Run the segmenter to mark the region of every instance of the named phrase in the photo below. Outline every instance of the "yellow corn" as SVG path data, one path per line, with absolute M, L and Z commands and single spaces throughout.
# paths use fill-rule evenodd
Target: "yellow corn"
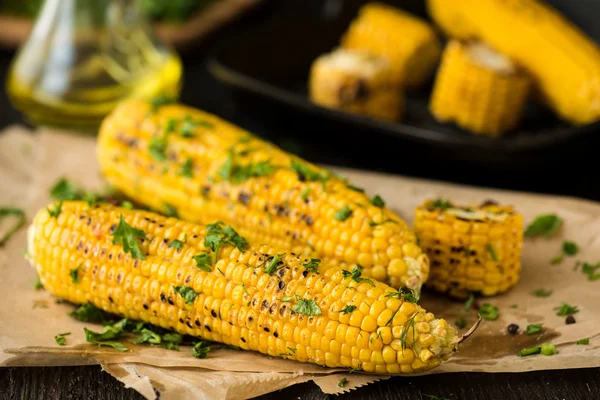
M 289 359 L 332 367 L 362 368 L 366 372 L 390 374 L 419 372 L 435 367 L 450 356 L 458 342 L 455 331 L 443 320 L 437 319 L 418 305 L 407 301 L 390 287 L 375 280 L 354 279 L 339 268 L 328 268 L 322 273 L 310 271 L 303 265 L 310 261 L 307 257 L 290 253 L 281 255 L 279 250 L 266 245 L 253 246 L 243 245 L 241 250 L 228 243 L 215 250 L 205 246 L 208 227 L 149 212 L 119 208 L 107 204 L 91 206 L 84 202 L 64 202 L 59 215 L 53 218 L 45 208 L 38 212 L 28 233 L 29 256 L 45 288 L 56 296 L 77 304 L 89 303 L 110 313 L 150 323 L 185 334 Z M 134 258 L 134 253 L 113 242 L 121 226 L 121 217 L 131 228 L 141 230 L 145 237 L 134 239 L 142 254 Z M 204 252 L 218 260 L 207 270 L 199 270 L 193 257 Z M 197 296 L 186 300 L 174 288 L 189 287 Z M 301 302 L 311 302 L 310 311 L 294 310 Z M 272 262 L 277 255 L 281 261 Z
M 148 103 L 132 100 L 121 105 L 102 123 L 98 141 L 98 158 L 105 176 L 109 182 L 135 200 L 156 210 L 175 209 L 181 218 L 191 221 L 222 221 L 232 226 L 252 243 L 265 243 L 297 253 L 313 254 L 326 261 L 325 265 L 361 265 L 366 276 L 389 282 L 394 287 L 406 286 L 418 289 L 428 275 L 429 261 L 416 244 L 415 235 L 405 222 L 387 208 L 373 205 L 366 195 L 353 189 L 344 181 L 325 170 L 294 157 L 276 147 L 213 115 L 181 105 L 164 105 L 155 110 Z
M 360 9 L 358 17 L 353 21 L 342 39 L 341 44 L 344 48 L 368 51 L 374 54 L 388 58 L 391 63 L 395 78 L 399 83 L 412 88 L 420 86 L 432 75 L 440 56 L 441 46 L 433 28 L 426 22 L 421 19 L 394 7 L 375 2 L 367 4 Z
M 394 81 L 389 61 L 385 58 L 356 50 L 337 49 L 332 52 L 318 57 L 313 63 L 310 74 L 309 91 L 312 101 L 323 106 L 388 120 L 399 120 L 403 110 L 404 102 L 402 89 Z
M 480 42 L 465 44 L 453 39 L 445 49 L 440 68 L 437 74 L 430 105 L 430 110 L 436 119 L 442 122 L 454 122 L 458 125 L 477 134 L 497 136 L 515 127 L 519 121 L 528 95 L 530 84 L 529 78 L 518 70 L 512 62 Z
M 523 239 L 522 216 L 509 206 L 499 206 L 491 203 L 476 207 L 461 207 L 442 200 L 427 201 L 416 209 L 414 227 L 421 244 L 431 259 L 431 273 L 427 286 L 456 298 L 465 299 L 469 292 L 479 293 L 485 296 L 492 296 L 506 291 L 518 283 L 521 266 L 521 251 Z
M 522 66 L 531 74 L 538 86 L 546 102 L 564 119 L 574 124 L 586 124 L 600 119 L 600 47 L 549 5 L 538 0 L 464 0 L 452 2 L 445 0 L 428 0 L 429 13 L 436 23 L 452 37 L 467 39 L 481 39 Z

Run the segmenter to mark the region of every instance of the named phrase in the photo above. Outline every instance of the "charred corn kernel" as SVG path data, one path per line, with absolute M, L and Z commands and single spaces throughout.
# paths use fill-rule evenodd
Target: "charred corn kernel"
M 439 122 L 454 122 L 459 126 L 476 134 L 497 136 L 514 128 L 520 120 L 529 93 L 530 83 L 528 76 L 520 71 L 510 60 L 481 42 L 465 43 L 453 40 L 447 46 L 443 54 L 440 68 L 437 74 L 430 102 L 430 111 Z
M 423 84 L 432 74 L 438 61 L 441 50 L 441 46 L 433 28 L 423 20 L 399 9 L 379 3 L 368 3 L 361 8 L 357 17 L 351 24 L 341 41 L 342 47 L 349 49 L 357 49 L 366 51 L 385 57 L 390 60 L 395 78 L 401 84 L 410 87 L 417 87 Z
M 379 310 L 379 314 L 365 314 L 356 309 L 349 313 L 346 322 L 333 321 L 332 316 L 339 313 L 334 307 L 348 287 L 363 286 L 351 279 L 342 279 L 335 285 L 343 290 L 326 294 L 320 291 L 341 274 L 341 269 L 335 267 L 327 268 L 322 272 L 307 272 L 302 266 L 305 256 L 283 255 L 277 272 L 270 275 L 265 270 L 265 260 L 272 260 L 280 250 L 269 246 L 244 245 L 242 250 L 233 250 L 233 246 L 224 243 L 215 256 L 218 260 L 209 273 L 197 267 L 193 255 L 213 251 L 203 246 L 208 227 L 145 211 L 123 209 L 105 204 L 91 206 L 84 202 L 63 202 L 60 218 L 51 218 L 45 208 L 38 212 L 28 232 L 28 252 L 45 288 L 59 297 L 76 304 L 90 303 L 106 311 L 132 319 L 150 322 L 166 329 L 271 355 L 333 367 L 357 367 L 362 362 L 365 372 L 384 373 L 403 370 L 401 365 L 410 363 L 407 354 L 430 352 L 431 356 L 417 367 L 423 370 L 448 358 L 455 349 L 457 342 L 456 332 L 442 320 L 431 319 L 429 328 L 422 326 L 428 315 L 420 306 L 400 300 L 394 311 L 378 299 L 394 289 L 375 280 L 361 295 L 372 306 L 366 311 Z M 114 232 L 121 219 L 132 228 L 144 231 L 144 239 L 132 237 L 140 253 L 125 252 L 121 244 L 114 244 Z M 333 307 L 320 309 L 319 315 L 308 315 L 291 309 L 301 301 L 319 303 L 324 301 Z M 180 232 L 195 232 L 174 251 L 169 245 Z M 185 285 L 196 293 L 192 299 L 182 297 L 175 287 Z M 74 283 L 69 271 L 76 265 L 81 265 L 78 282 Z M 392 333 L 396 328 L 408 333 L 393 341 Z M 387 318 L 378 329 L 376 322 L 382 314 Z M 66 239 L 51 245 L 52 238 L 62 236 Z M 282 299 L 290 296 L 298 296 L 291 302 Z M 402 315 L 402 325 L 398 325 L 397 315 Z M 316 285 L 321 279 L 326 281 L 322 286 Z M 425 338 L 421 339 L 424 331 L 430 331 Z M 90 221 L 82 226 L 78 221 Z M 295 288 L 293 293 L 286 291 L 291 287 Z
M 430 257 L 432 269 L 427 285 L 435 290 L 446 293 L 452 297 L 463 299 L 471 292 L 480 293 L 485 296 L 492 296 L 503 292 L 514 286 L 519 279 L 521 264 L 521 251 L 523 238 L 522 216 L 509 206 L 501 206 L 487 202 L 480 206 L 458 206 L 442 200 L 433 201 L 428 200 L 416 209 L 414 227 L 422 242 L 424 249 Z M 467 229 L 452 233 L 460 239 L 457 241 L 441 240 L 436 234 L 442 227 L 454 229 L 457 225 Z M 425 321 L 430 322 L 429 316 L 425 315 Z
M 394 81 L 391 67 L 387 58 L 382 57 L 358 50 L 337 49 L 315 59 L 311 67 L 309 82 L 309 94 L 312 101 L 326 107 L 386 120 L 400 120 L 404 107 L 404 95 L 400 86 Z
M 475 38 L 484 41 L 519 64 L 532 76 L 544 99 L 565 120 L 578 125 L 590 123 L 600 119 L 600 47 L 577 27 L 561 15 L 546 2 L 535 0 L 462 0 L 458 2 L 449 2 L 445 0 L 428 0 L 429 13 L 435 22 L 452 37 L 467 39 Z
M 311 257 L 321 259 L 320 268 L 344 265 L 350 271 L 357 262 L 362 266 L 364 276 L 386 281 L 395 287 L 408 286 L 417 289 L 427 279 L 428 261 L 422 252 L 406 270 L 395 268 L 390 272 L 389 265 L 400 257 L 406 262 L 406 256 L 395 250 L 391 255 L 386 251 L 392 246 L 401 247 L 409 243 L 416 244 L 416 238 L 406 223 L 388 209 L 372 205 L 368 195 L 351 190 L 344 180 L 327 171 L 293 156 L 237 127 L 210 114 L 178 104 L 163 105 L 157 109 L 147 102 L 132 100 L 121 104 L 104 120 L 99 133 L 97 155 L 104 174 L 108 182 L 139 203 L 163 212 L 168 204 L 182 219 L 194 222 L 222 222 L 232 226 L 252 244 L 266 243 L 285 252 L 306 255 L 303 264 L 309 262 Z M 382 216 L 382 225 L 372 227 L 370 213 Z M 383 227 L 390 232 L 376 238 L 374 231 Z

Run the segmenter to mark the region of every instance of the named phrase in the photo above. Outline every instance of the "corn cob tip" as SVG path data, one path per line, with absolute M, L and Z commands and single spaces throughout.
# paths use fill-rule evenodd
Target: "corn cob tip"
M 364 372 L 383 374 L 410 374 L 435 368 L 452 355 L 459 340 L 456 330 L 443 319 L 437 319 L 404 293 L 374 279 L 333 266 L 315 271 L 306 266 L 312 260 L 306 256 L 281 252 L 280 248 L 248 244 L 226 225 L 200 225 L 146 211 L 124 209 L 106 204 L 89 205 L 85 202 L 64 201 L 60 215 L 51 215 L 46 208 L 38 213 L 30 230 L 29 247 L 35 265 L 46 290 L 74 304 L 90 303 L 107 312 L 151 323 L 177 332 L 274 356 L 331 367 L 361 368 Z M 209 247 L 219 237 L 225 240 L 219 248 Z M 136 235 L 116 240 L 125 231 Z M 188 296 L 184 297 L 179 290 L 184 286 Z

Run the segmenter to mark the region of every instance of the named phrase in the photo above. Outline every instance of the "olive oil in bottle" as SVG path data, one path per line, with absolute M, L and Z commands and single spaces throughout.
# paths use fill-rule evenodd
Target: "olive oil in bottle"
M 13 104 L 34 124 L 88 130 L 95 130 L 103 119 L 119 101 L 131 97 L 152 97 L 157 95 L 178 96 L 182 77 L 181 61 L 174 51 L 158 41 L 137 8 L 134 0 L 46 0 L 36 20 L 29 38 L 16 55 L 7 77 L 7 92 Z

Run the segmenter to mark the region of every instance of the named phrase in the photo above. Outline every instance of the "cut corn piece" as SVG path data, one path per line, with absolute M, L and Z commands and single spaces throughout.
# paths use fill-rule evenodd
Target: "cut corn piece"
M 149 103 L 133 100 L 122 104 L 105 119 L 100 130 L 97 149 L 99 163 L 108 182 L 138 202 L 159 211 L 176 211 L 181 218 L 191 221 L 222 221 L 232 226 L 252 243 L 269 245 L 297 253 L 311 254 L 326 261 L 323 265 L 362 265 L 365 276 L 388 282 L 395 287 L 407 286 L 418 290 L 427 277 L 429 269 L 428 259 L 417 245 L 414 233 L 398 216 L 378 202 L 372 203 L 368 197 L 332 173 L 295 157 L 235 126 L 212 115 L 183 105 L 171 104 L 154 109 Z
M 395 79 L 402 85 L 413 88 L 421 86 L 432 74 L 440 57 L 441 45 L 433 28 L 423 20 L 399 9 L 379 3 L 368 3 L 361 8 L 357 17 L 351 24 L 341 41 L 342 48 L 355 49 L 371 52 L 389 59 L 393 70 Z
M 64 202 L 58 218 L 52 217 L 45 208 L 38 212 L 28 232 L 28 256 L 37 271 L 45 289 L 65 300 L 78 304 L 89 303 L 110 313 L 149 323 L 178 332 L 274 356 L 332 367 L 361 367 L 365 372 L 388 373 L 414 373 L 434 368 L 451 355 L 458 343 L 456 332 L 443 320 L 434 318 L 419 305 L 406 302 L 394 289 L 375 280 L 358 282 L 339 268 L 330 268 L 321 273 L 309 271 L 304 265 L 310 260 L 303 255 L 281 254 L 281 250 L 266 245 L 250 246 L 234 239 L 215 250 L 206 244 L 207 231 L 215 232 L 214 227 L 191 223 L 150 212 L 120 208 L 105 204 L 92 206 L 84 202 Z M 127 244 L 140 249 L 140 256 L 113 241 L 122 229 L 122 220 L 129 229 L 142 231 Z M 217 259 L 207 270 L 198 268 L 194 256 L 205 253 Z M 365 313 L 355 309 L 345 315 L 341 310 L 352 303 L 358 293 L 366 306 Z M 220 230 L 232 238 L 236 235 L 226 226 L 220 225 Z M 187 286 L 185 299 L 174 287 Z M 352 292 L 347 300 L 343 295 Z M 78 276 L 73 279 L 74 268 Z
M 428 0 L 429 13 L 436 23 L 451 36 L 464 39 L 481 39 L 522 66 L 533 78 L 546 102 L 565 120 L 578 125 L 590 123 L 600 119 L 600 47 L 574 25 L 563 17 L 547 3 L 535 0 L 463 0 L 456 2 L 444 0 Z
M 431 274 L 426 286 L 456 298 L 465 299 L 470 292 L 490 296 L 504 292 L 513 287 L 519 280 L 521 265 L 521 251 L 523 239 L 522 216 L 509 206 L 499 206 L 488 202 L 479 207 L 461 207 L 442 200 L 428 200 L 416 209 L 414 227 L 421 244 L 431 259 Z
M 318 57 L 313 63 L 310 74 L 309 89 L 311 100 L 323 106 L 388 120 L 399 120 L 403 110 L 404 102 L 402 89 L 392 80 L 392 72 L 389 62 L 386 58 L 357 50 L 336 49 L 332 52 Z
M 493 136 L 497 136 L 514 128 L 518 123 L 524 109 L 530 86 L 530 80 L 507 58 L 480 42 L 462 43 L 457 40 L 452 40 L 444 51 L 440 68 L 437 75 L 431 99 L 430 110 L 436 119 L 442 122 L 454 122 L 461 127 L 477 134 Z

